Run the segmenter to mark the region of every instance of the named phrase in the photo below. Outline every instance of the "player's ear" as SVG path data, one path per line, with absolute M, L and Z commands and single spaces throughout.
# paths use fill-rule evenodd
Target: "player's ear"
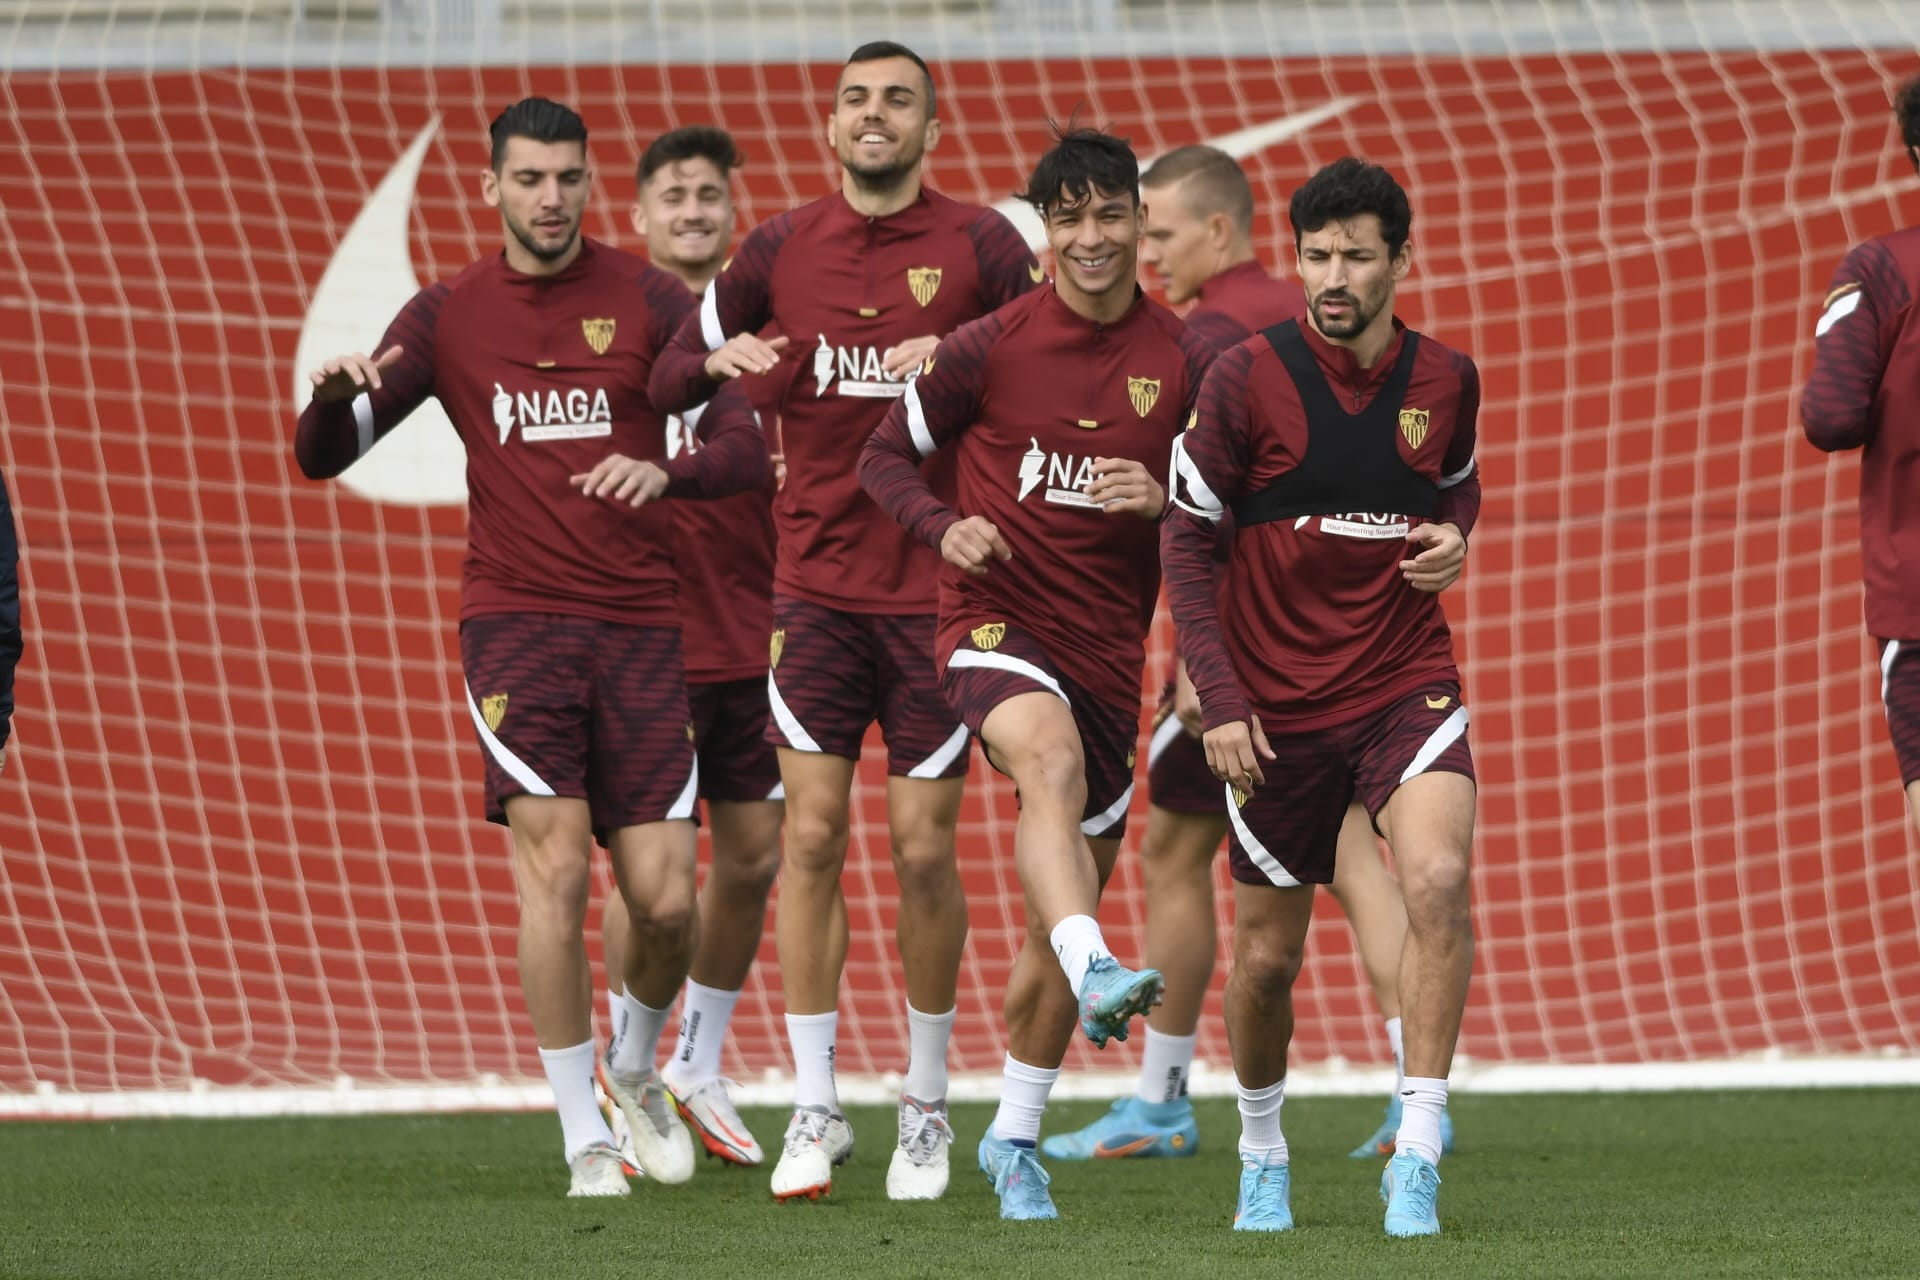
M 1233 219 L 1223 211 L 1210 214 L 1207 221 L 1209 240 L 1216 249 L 1225 249 L 1232 243 L 1234 234 Z
M 1413 254 L 1413 243 L 1410 239 L 1402 243 L 1400 251 L 1396 254 L 1392 264 L 1392 278 L 1397 282 L 1405 278 L 1410 270 Z
M 837 152 L 837 143 L 835 117 L 833 113 L 829 112 L 826 118 L 826 139 L 829 149 Z
M 1907 148 L 1907 152 L 1917 174 L 1920 174 L 1920 147 L 1910 147 Z
M 499 207 L 500 202 L 499 181 L 499 175 L 490 167 L 483 171 L 481 178 L 481 192 L 484 202 L 491 207 Z
M 929 120 L 925 136 L 924 149 L 930 151 L 936 146 L 941 135 L 940 122 L 938 118 L 934 117 Z
M 648 234 L 648 222 L 643 204 L 635 203 L 630 210 L 630 217 L 632 226 L 637 235 L 644 239 Z

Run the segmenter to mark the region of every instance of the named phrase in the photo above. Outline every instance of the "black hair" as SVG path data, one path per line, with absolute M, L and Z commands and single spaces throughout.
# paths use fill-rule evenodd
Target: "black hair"
M 579 142 L 584 149 L 588 136 L 586 125 L 580 116 L 570 108 L 545 98 L 531 97 L 516 102 L 500 113 L 489 127 L 491 143 L 491 165 L 497 173 L 504 159 L 509 139 L 520 137 L 543 143 Z
M 1323 167 L 1294 192 L 1289 203 L 1289 219 L 1293 226 L 1297 252 L 1304 234 L 1319 231 L 1330 222 L 1346 222 L 1368 213 L 1376 216 L 1390 256 L 1397 257 L 1409 237 L 1412 216 L 1408 196 L 1392 175 L 1384 168 L 1347 155 Z
M 933 77 L 927 62 L 911 48 L 894 41 L 881 40 L 866 43 L 857 48 L 850 54 L 843 67 L 857 64 L 895 58 L 904 58 L 915 64 L 920 70 L 925 81 L 927 100 L 927 117 L 932 120 L 937 114 L 937 103 Z
M 1894 112 L 1904 145 L 1915 160 L 1916 168 L 1920 169 L 1920 143 L 1920 76 L 1915 76 L 1903 85 L 1894 98 Z
M 1064 127 L 1048 121 L 1056 143 L 1039 159 L 1024 190 L 1014 193 L 1045 217 L 1049 209 L 1063 206 L 1076 207 L 1094 198 L 1095 192 L 1130 193 L 1136 207 L 1139 203 L 1139 164 L 1128 140 L 1098 129 L 1070 124 Z
M 744 162 L 731 135 L 724 129 L 710 125 L 691 125 L 675 129 L 661 135 L 651 142 L 640 157 L 637 172 L 637 185 L 643 187 L 652 176 L 663 167 L 696 158 L 705 158 L 718 169 L 723 180 Z
M 1156 159 L 1140 177 L 1144 187 L 1169 187 L 1185 182 L 1189 200 L 1202 214 L 1223 213 L 1229 216 L 1241 235 L 1251 236 L 1254 211 L 1252 190 L 1247 175 L 1235 158 L 1216 147 L 1197 144 L 1180 147 Z

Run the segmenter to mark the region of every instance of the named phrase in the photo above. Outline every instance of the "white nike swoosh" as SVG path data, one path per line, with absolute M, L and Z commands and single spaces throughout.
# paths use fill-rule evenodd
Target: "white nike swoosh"
M 308 373 L 332 356 L 351 351 L 370 352 L 383 327 L 421 287 L 411 262 L 409 226 L 416 179 L 439 123 L 436 119 L 427 125 L 387 173 L 338 245 L 314 293 L 298 340 L 294 372 L 294 403 L 303 408 L 312 395 Z M 339 478 L 346 487 L 371 501 L 415 505 L 457 504 L 466 500 L 464 447 L 438 401 L 430 398 Z
M 1239 159 L 1244 159 L 1288 138 L 1299 134 L 1358 105 L 1363 100 L 1357 96 L 1346 96 L 1306 111 L 1268 121 L 1239 131 L 1202 140 L 1203 144 L 1216 147 Z M 1008 198 L 995 203 L 994 208 L 1010 220 L 1036 254 L 1047 247 L 1044 223 L 1031 205 L 1018 199 Z M 1143 171 L 1151 164 L 1153 157 L 1146 157 L 1140 162 Z

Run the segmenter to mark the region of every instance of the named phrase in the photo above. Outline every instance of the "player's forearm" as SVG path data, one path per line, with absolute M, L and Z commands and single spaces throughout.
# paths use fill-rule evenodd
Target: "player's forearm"
M 1250 711 L 1236 681 L 1220 632 L 1217 603 L 1217 569 L 1213 554 L 1214 525 L 1184 510 L 1175 510 L 1161 525 L 1162 566 L 1170 610 L 1176 627 L 1178 653 L 1202 703 L 1204 729 L 1249 718 Z
M 910 440 L 895 425 L 890 417 L 869 439 L 862 452 L 858 466 L 860 484 L 882 510 L 920 541 L 938 549 L 946 530 L 961 518 L 957 511 L 938 500 L 920 469 L 920 460 Z
M 1432 519 L 1434 523 L 1450 523 L 1456 526 L 1464 538 L 1470 536 L 1481 507 L 1481 483 L 1477 470 L 1454 484 L 1440 491 Z
M 705 363 L 709 353 L 701 336 L 699 316 L 695 314 L 682 328 L 673 341 L 657 355 L 649 376 L 648 395 L 655 408 L 663 414 L 683 412 L 711 399 L 723 382 L 706 374 Z
M 361 455 L 364 431 L 351 401 L 323 402 L 309 402 L 298 421 L 295 442 L 296 461 L 307 479 L 320 480 L 337 477 Z
M 772 463 L 764 438 L 753 427 L 737 427 L 716 433 L 698 452 L 671 460 L 662 466 L 669 480 L 664 496 L 677 499 L 713 499 L 764 488 L 772 478 Z

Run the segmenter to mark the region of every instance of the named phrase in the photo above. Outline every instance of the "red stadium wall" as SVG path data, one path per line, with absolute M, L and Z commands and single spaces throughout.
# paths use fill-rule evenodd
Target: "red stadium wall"
M 413 202 L 413 262 L 421 279 L 450 274 L 498 241 L 476 194 L 486 120 L 506 101 L 536 91 L 575 102 L 589 119 L 602 184 L 588 232 L 623 244 L 636 148 L 671 124 L 719 120 L 745 147 L 743 226 L 828 189 L 833 176 L 817 119 L 830 68 L 764 67 L 10 74 L 1 144 L 11 177 L 0 227 L 0 454 L 22 531 L 29 642 L 0 808 L 0 1088 L 120 1088 L 537 1075 L 513 966 L 513 895 L 503 833 L 479 820 L 477 755 L 456 700 L 460 509 L 375 503 L 298 478 L 290 454 L 295 343 L 321 272 L 369 193 L 419 131 L 440 118 Z M 1848 243 L 1920 215 L 1886 128 L 1886 86 L 1912 56 L 1703 54 L 1471 60 L 1001 62 L 942 67 L 945 134 L 931 173 L 946 192 L 986 201 L 1016 188 L 1054 116 L 1079 108 L 1153 152 L 1357 96 L 1352 108 L 1252 157 L 1266 260 L 1285 263 L 1284 196 L 1309 168 L 1351 151 L 1393 166 L 1415 197 L 1416 270 L 1402 307 L 1414 323 L 1476 355 L 1485 385 L 1480 458 L 1488 498 L 1464 585 L 1451 593 L 1483 786 L 1476 880 L 1477 973 L 1461 1049 L 1476 1060 L 1591 1062 L 1920 1048 L 1920 895 L 1859 608 L 1853 461 L 1827 462 L 1797 436 L 1794 409 L 1818 297 Z M 976 764 L 962 855 L 973 910 L 955 1065 L 997 1066 L 1000 998 L 1021 922 L 1011 866 L 1012 797 Z M 845 1070 L 897 1070 L 906 1055 L 879 776 L 862 771 L 841 1063 Z M 1384 1059 L 1384 1043 L 1339 916 L 1325 903 L 1299 1007 L 1298 1061 Z M 728 1052 L 737 1074 L 786 1065 L 770 934 Z M 1142 904 L 1130 850 L 1108 912 L 1116 945 L 1137 955 Z M 1125 1052 L 1076 1049 L 1069 1065 L 1126 1065 Z M 1226 1059 L 1214 1001 L 1200 1056 Z

